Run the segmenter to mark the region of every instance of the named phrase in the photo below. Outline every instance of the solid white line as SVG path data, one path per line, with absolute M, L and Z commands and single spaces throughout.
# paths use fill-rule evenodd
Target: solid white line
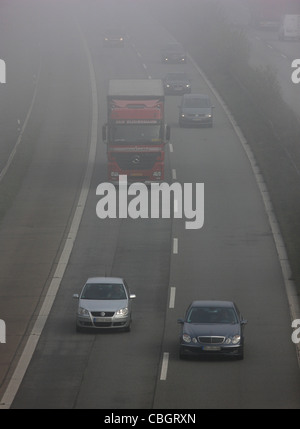
M 50 312 L 66 268 L 76 237 L 79 226 L 83 213 L 89 190 L 96 153 L 97 143 L 98 115 L 97 89 L 95 75 L 91 58 L 87 45 L 81 30 L 79 30 L 87 57 L 89 66 L 92 94 L 92 113 L 91 136 L 90 148 L 86 171 L 81 191 L 68 236 L 66 241 L 55 272 L 46 295 L 42 306 L 32 331 L 29 336 L 25 347 L 12 377 L 0 403 L 0 408 L 10 408 L 16 394 L 32 357 Z
M 161 368 L 160 380 L 166 380 L 167 376 L 168 363 L 169 359 L 169 353 L 165 352 L 163 355 L 162 367 Z
M 178 254 L 178 238 L 173 238 L 173 254 Z
M 35 101 L 36 98 L 38 81 L 40 74 L 41 67 L 41 63 L 40 61 L 38 72 L 38 77 L 37 77 L 33 95 L 31 103 L 24 122 L 17 140 L 9 156 L 5 166 L 3 168 L 0 173 L 0 181 L 1 181 L 7 172 L 16 154 L 18 146 L 21 144 L 22 138 L 28 122 L 30 118 Z M 19 119 L 17 120 L 18 126 L 18 131 L 20 126 L 20 121 Z
M 172 287 L 171 286 L 170 291 L 169 308 L 174 308 L 175 306 L 175 301 L 176 287 Z

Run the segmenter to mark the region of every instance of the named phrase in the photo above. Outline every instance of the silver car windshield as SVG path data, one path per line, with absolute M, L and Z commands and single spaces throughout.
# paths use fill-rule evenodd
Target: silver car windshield
M 233 324 L 237 323 L 237 318 L 235 312 L 233 308 L 215 307 L 194 307 L 190 309 L 186 322 L 190 323 L 194 323 L 213 324 L 211 323 L 220 324 Z
M 126 291 L 123 284 L 107 284 L 99 283 L 101 284 L 93 283 L 89 283 L 85 285 L 85 286 L 80 299 L 93 300 L 116 300 L 127 299 Z

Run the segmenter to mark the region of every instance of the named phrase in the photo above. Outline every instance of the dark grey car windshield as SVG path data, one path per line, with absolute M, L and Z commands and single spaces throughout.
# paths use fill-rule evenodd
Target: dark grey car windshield
M 187 75 L 184 73 L 170 73 L 166 76 L 166 80 L 175 81 L 179 80 L 182 81 L 186 81 L 187 79 Z
M 190 323 L 217 324 L 233 324 L 237 323 L 237 319 L 236 314 L 233 308 L 215 307 L 194 307 L 190 309 L 187 317 L 186 322 Z
M 81 299 L 94 300 L 118 300 L 127 298 L 125 289 L 122 284 L 106 284 L 88 283 L 85 287 L 81 296 Z
M 204 108 L 211 107 L 211 105 L 209 99 L 205 98 L 186 98 L 184 102 L 184 107 L 189 108 Z
M 159 142 L 161 133 L 161 129 L 160 125 L 156 124 L 151 124 L 147 125 L 143 124 L 126 124 L 122 125 L 116 124 L 111 128 L 111 139 L 114 143 L 119 144 L 144 144 L 155 143 Z

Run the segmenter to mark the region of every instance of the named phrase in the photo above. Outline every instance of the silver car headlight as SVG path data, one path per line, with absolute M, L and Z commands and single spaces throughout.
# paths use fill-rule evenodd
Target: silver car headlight
M 79 307 L 78 310 L 78 315 L 83 316 L 89 316 L 89 311 L 86 309 L 82 307 Z
M 118 310 L 115 314 L 116 317 L 123 317 L 128 315 L 128 307 L 124 307 L 126 308 L 122 308 Z

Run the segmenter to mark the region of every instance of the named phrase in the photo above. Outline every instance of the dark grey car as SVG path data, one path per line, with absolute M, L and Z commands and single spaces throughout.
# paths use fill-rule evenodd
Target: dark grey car
M 187 58 L 187 56 L 186 52 L 184 48 L 181 44 L 176 42 L 174 42 L 167 44 L 162 50 L 161 54 L 161 58 L 163 63 L 185 63 Z
M 203 94 L 185 94 L 182 98 L 181 103 L 179 107 L 179 126 L 190 125 L 199 126 L 206 125 L 212 128 L 213 122 L 213 106 L 210 99 L 207 95 Z
M 101 328 L 110 329 L 121 328 L 127 331 L 130 331 L 132 310 L 130 301 L 136 296 L 130 293 L 128 286 L 125 280 L 121 278 L 109 277 L 94 277 L 88 279 L 82 289 L 80 295 L 76 294 L 72 296 L 79 300 L 76 317 L 76 325 L 77 331 L 81 331 L 85 328 Z
M 104 34 L 103 42 L 104 46 L 111 47 L 124 47 L 125 39 L 125 37 L 123 33 L 116 29 L 107 29 Z
M 172 72 L 167 74 L 163 80 L 163 82 L 165 94 L 172 94 L 174 95 L 179 94 L 179 95 L 192 92 L 191 91 L 191 82 L 186 73 L 184 72 Z
M 243 359 L 244 355 L 244 327 L 247 322 L 242 316 L 234 302 L 228 301 L 193 301 L 188 308 L 184 319 L 177 319 L 182 326 L 180 337 L 180 349 L 179 354 L 180 358 L 194 355 L 201 356 L 230 356 L 239 359 Z

